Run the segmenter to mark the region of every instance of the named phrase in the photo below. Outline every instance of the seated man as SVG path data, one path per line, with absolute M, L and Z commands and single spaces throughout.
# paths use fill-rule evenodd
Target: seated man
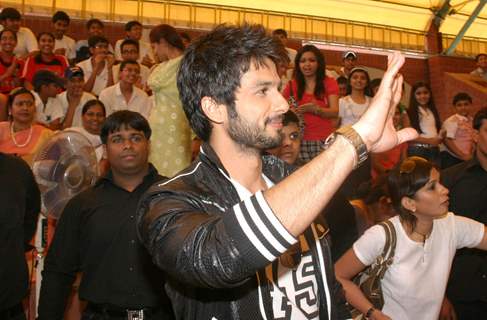
M 282 140 L 280 146 L 272 149 L 268 149 L 267 152 L 279 158 L 284 161 L 290 165 L 300 166 L 299 155 L 300 147 L 302 139 L 302 136 L 299 124 L 300 122 L 298 117 L 293 111 L 289 110 L 284 115 L 282 121 L 282 132 L 281 130 Z
M 101 91 L 99 98 L 104 104 L 106 109 L 106 114 L 109 115 L 118 110 L 129 110 L 141 113 L 144 117 L 148 118 L 150 111 L 151 104 L 148 95 L 142 90 L 135 85 L 140 77 L 140 66 L 136 61 L 130 60 L 121 62 L 120 67 L 120 82 Z
M 63 119 L 63 128 L 76 127 L 80 127 L 82 123 L 81 119 L 82 109 L 86 102 L 96 99 L 96 97 L 90 93 L 84 91 L 84 75 L 83 71 L 80 67 L 76 66 L 67 69 L 65 73 L 66 85 L 66 90 L 63 92 L 57 95 L 57 99 L 62 107 L 64 116 Z
M 441 160 L 442 168 L 444 169 L 465 161 L 469 160 L 472 156 L 474 149 L 474 145 L 473 141 L 474 131 L 472 127 L 472 118 L 470 114 L 472 107 L 472 98 L 467 93 L 461 92 L 454 96 L 453 101 L 453 105 L 455 113 L 444 121 L 442 125 L 442 128 L 446 133 L 444 141 L 444 148 L 446 149 L 441 152 Z
M 472 75 L 483 78 L 485 80 L 487 80 L 487 54 L 483 53 L 477 55 L 475 61 L 476 59 L 477 68 L 473 71 L 471 72 L 471 76 Z
M 110 87 L 114 83 L 113 78 L 112 67 L 115 61 L 113 55 L 109 51 L 109 46 L 108 41 L 106 38 L 99 36 L 93 36 L 89 38 L 89 49 L 92 57 L 80 62 L 77 64 L 83 71 L 85 78 L 85 83 L 84 90 L 98 96 L 104 88 Z
M 298 52 L 294 49 L 287 47 L 288 40 L 288 36 L 287 32 L 283 29 L 277 29 L 272 32 L 272 36 L 279 40 L 282 43 L 285 48 L 290 62 L 289 66 L 290 70 L 294 68 L 295 58 Z
M 351 171 L 365 161 L 368 152 L 380 152 L 417 136 L 413 128 L 395 132 L 389 110 L 399 101 L 402 78 L 397 74 L 405 59 L 398 52 L 389 57 L 389 67 L 378 95 L 359 122 L 350 127 L 338 129 L 327 141 L 327 149 L 297 171 L 273 157 L 261 157 L 262 151 L 278 146 L 281 142 L 282 116 L 290 108 L 279 91 L 280 80 L 275 67 L 285 53 L 283 45 L 267 35 L 264 26 L 246 26 L 238 27 L 222 25 L 195 41 L 184 53 L 178 75 L 178 88 L 185 112 L 195 133 L 204 141 L 199 155 L 192 165 L 169 180 L 154 185 L 141 201 L 137 219 L 139 235 L 155 261 L 168 275 L 167 291 L 172 301 L 177 319 L 348 319 L 350 315 L 340 287 L 335 280 L 330 259 L 323 250 L 324 231 L 313 222 Z
M 17 38 L 17 44 L 14 50 L 15 55 L 20 58 L 26 58 L 30 54 L 38 50 L 38 45 L 37 40 L 35 36 L 32 31 L 28 28 L 20 26 L 21 20 L 21 14 L 17 9 L 8 7 L 9 8 L 3 8 L 0 14 L 0 31 L 6 28 L 13 30 L 16 34 Z
M 142 33 L 143 27 L 141 23 L 137 21 L 130 21 L 125 24 L 126 39 L 117 40 L 115 47 L 115 56 L 116 60 L 123 61 L 121 45 L 125 40 L 129 39 L 134 41 L 138 43 L 138 50 L 139 50 L 137 58 L 133 60 L 135 60 L 141 64 L 145 66 L 151 68 L 154 64 L 154 55 L 150 44 L 142 40 Z
M 75 45 L 76 55 L 76 63 L 90 58 L 92 54 L 90 50 L 89 42 L 89 38 L 93 36 L 104 37 L 104 25 L 102 21 L 98 19 L 94 18 L 86 21 L 86 28 L 88 36 L 88 39 L 78 40 Z M 108 52 L 111 52 L 113 54 L 114 51 L 112 46 L 108 43 Z
M 131 60 L 136 61 L 139 55 L 139 42 L 131 39 L 125 39 L 120 46 L 122 62 L 123 61 Z M 145 90 L 147 84 L 147 80 L 150 74 L 149 68 L 139 63 L 140 69 L 140 77 L 136 83 L 137 87 L 141 88 L 141 89 Z M 114 79 L 114 83 L 119 82 L 120 64 L 117 64 L 112 67 L 112 70 Z
M 134 218 L 139 199 L 152 184 L 159 182 L 162 178 L 148 161 L 151 130 L 148 123 L 140 114 L 129 111 L 119 111 L 107 118 L 100 134 L 111 170 L 93 186 L 72 198 L 67 204 L 57 225 L 55 234 L 46 258 L 41 287 L 39 306 L 39 320 L 62 319 L 71 288 L 78 272 L 83 274 L 79 288 L 79 297 L 89 303 L 83 313 L 83 319 L 99 320 L 104 319 L 138 319 L 148 320 L 173 319 L 169 303 L 164 291 L 164 276 L 161 270 L 151 263 L 151 258 L 138 240 Z
M 64 55 L 68 59 L 71 65 L 75 61 L 76 55 L 75 44 L 75 40 L 70 37 L 65 35 L 69 26 L 70 22 L 70 17 L 66 12 L 62 11 L 57 11 L 52 18 L 53 34 L 55 37 L 55 43 L 54 52 L 55 54 Z
M 477 146 L 472 158 L 467 161 L 444 170 L 441 174 L 442 184 L 449 189 L 449 209 L 456 214 L 487 224 L 487 108 L 482 108 L 474 115 L 473 125 Z M 442 312 L 448 311 L 450 315 L 454 312 L 448 299 L 453 303 L 454 311 L 460 320 L 487 319 L 487 271 L 487 252 L 474 249 L 462 249 L 457 252 L 452 267 L 446 295 Z M 445 314 L 441 319 L 453 319 Z
M 63 80 L 50 71 L 46 70 L 40 70 L 33 76 L 33 88 L 34 86 L 33 94 L 35 98 L 36 114 L 36 121 L 52 130 L 58 130 L 62 128 L 62 120 L 64 117 L 63 109 L 57 97 L 58 91 L 63 85 Z
M 342 54 L 342 67 L 337 70 L 327 71 L 327 75 L 336 79 L 339 77 L 344 77 L 348 79 L 350 72 L 355 68 L 358 57 L 356 53 L 353 51 L 347 51 Z
M 30 242 L 35 233 L 41 204 L 39 188 L 28 164 L 18 157 L 0 152 L 0 203 L 3 203 L 0 207 L 0 250 L 1 254 L 0 263 L 0 320 L 26 320 L 22 301 L 29 293 L 29 273 L 25 255 L 30 247 Z

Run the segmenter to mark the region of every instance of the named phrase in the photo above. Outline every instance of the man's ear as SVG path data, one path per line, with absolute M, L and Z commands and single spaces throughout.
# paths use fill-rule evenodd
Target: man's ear
M 401 200 L 401 205 L 406 209 L 412 212 L 415 212 L 416 210 L 416 204 L 415 200 L 409 197 L 403 197 Z
M 214 123 L 220 124 L 224 122 L 227 118 L 227 109 L 225 105 L 217 103 L 213 98 L 206 96 L 202 98 L 201 103 L 201 107 L 203 112 L 210 121 Z

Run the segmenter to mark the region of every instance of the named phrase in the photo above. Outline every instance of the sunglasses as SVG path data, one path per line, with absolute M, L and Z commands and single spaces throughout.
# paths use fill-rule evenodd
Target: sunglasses
M 399 173 L 402 174 L 409 174 L 413 172 L 415 170 L 417 162 L 421 162 L 424 163 L 429 162 L 425 159 L 417 156 L 413 156 L 408 158 L 402 162 L 399 168 Z

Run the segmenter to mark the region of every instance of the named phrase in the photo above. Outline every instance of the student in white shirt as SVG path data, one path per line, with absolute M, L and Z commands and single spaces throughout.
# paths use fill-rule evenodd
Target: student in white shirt
M 477 68 L 470 73 L 471 75 L 483 78 L 485 80 L 487 80 L 487 54 L 485 53 L 481 53 L 476 56 L 475 61 L 476 59 Z
M 94 18 L 86 21 L 86 30 L 88 35 L 88 39 L 78 40 L 75 45 L 76 55 L 76 63 L 87 59 L 91 57 L 88 40 L 90 37 L 95 36 L 104 37 L 104 25 L 102 21 L 98 19 Z M 108 47 L 108 51 L 113 54 L 114 51 L 112 46 L 109 42 Z
M 89 43 L 91 58 L 83 61 L 77 64 L 83 70 L 85 78 L 85 83 L 84 90 L 98 96 L 103 89 L 113 85 L 113 78 L 112 67 L 115 61 L 113 55 L 108 50 L 108 41 L 106 38 L 99 36 L 93 36 L 88 39 Z
M 40 70 L 33 76 L 33 85 L 34 89 L 33 94 L 35 99 L 36 111 L 36 121 L 52 130 L 59 130 L 62 126 L 62 119 L 64 115 L 62 108 L 59 102 L 56 98 L 58 91 L 63 85 L 63 80 L 52 72 L 47 70 Z
M 423 82 L 418 82 L 413 85 L 411 91 L 410 104 L 406 114 L 409 116 L 404 119 L 407 127 L 409 122 L 410 126 L 417 130 L 419 137 L 414 140 L 409 142 L 408 147 L 408 156 L 419 156 L 427 159 L 439 165 L 440 161 L 440 155 L 439 146 L 443 140 L 444 133 L 441 129 L 441 122 L 433 98 L 430 86 Z
M 21 15 L 19 11 L 14 8 L 3 8 L 0 14 L 0 22 L 1 26 L 0 31 L 6 28 L 13 30 L 16 34 L 17 38 L 17 44 L 14 51 L 15 55 L 20 58 L 26 58 L 29 54 L 33 52 L 38 51 L 38 45 L 37 40 L 35 36 L 31 30 L 25 27 L 20 27 L 21 19 Z
M 84 91 L 83 88 L 85 83 L 83 70 L 80 67 L 76 66 L 67 69 L 65 73 L 66 85 L 66 90 L 56 96 L 63 109 L 64 118 L 63 121 L 63 128 L 65 128 L 81 126 L 82 122 L 81 117 L 82 113 L 82 109 L 86 102 L 97 98 L 93 95 Z
M 117 40 L 115 47 L 115 58 L 120 61 L 122 61 L 121 45 L 124 40 L 129 39 L 137 41 L 139 45 L 139 55 L 135 60 L 141 64 L 146 66 L 149 68 L 154 65 L 154 56 L 153 51 L 149 43 L 142 40 L 142 33 L 143 27 L 141 23 L 134 20 L 135 21 L 130 21 L 125 24 L 126 39 Z
M 272 32 L 272 36 L 279 40 L 283 45 L 284 46 L 290 61 L 289 67 L 287 68 L 292 69 L 294 69 L 295 62 L 295 58 L 298 52 L 294 49 L 290 48 L 286 46 L 288 42 L 288 36 L 287 32 L 283 29 L 277 29 Z
M 348 90 L 347 88 L 348 95 L 339 99 L 339 115 L 341 122 L 340 126 L 350 126 L 357 122 L 368 107 L 370 103 L 370 89 L 369 91 L 370 78 L 368 73 L 365 69 L 357 67 L 350 72 L 348 80 Z
M 118 110 L 128 110 L 141 113 L 145 118 L 149 118 L 150 108 L 151 104 L 150 104 L 148 96 L 144 91 L 135 86 L 140 74 L 140 67 L 138 63 L 132 60 L 133 61 L 123 61 L 120 65 L 120 81 L 116 84 L 103 90 L 100 94 L 99 98 L 105 105 L 107 116 Z
M 57 11 L 52 18 L 53 34 L 55 37 L 55 43 L 54 52 L 55 54 L 64 55 L 68 59 L 70 63 L 73 63 L 76 57 L 75 40 L 65 35 L 69 27 L 70 21 L 70 17 L 66 12 L 62 11 Z
M 129 39 L 125 39 L 120 46 L 122 58 L 122 61 L 127 61 L 129 60 L 136 61 L 139 54 L 139 43 L 135 40 Z M 150 70 L 146 66 L 139 63 L 140 69 L 140 76 L 137 82 L 136 81 L 136 86 L 146 91 L 147 80 L 150 74 Z M 119 79 L 120 63 L 112 67 L 114 83 L 118 83 Z
M 409 157 L 390 173 L 388 185 L 392 203 L 399 215 L 389 219 L 393 224 L 397 239 L 393 260 L 381 281 L 384 303 L 382 310 L 375 309 L 352 279 L 367 266 L 374 263 L 384 249 L 386 236 L 383 228 L 377 225 L 368 229 L 346 254 L 338 260 L 335 266 L 336 276 L 343 286 L 348 302 L 365 315 L 367 319 L 387 319 L 402 320 L 415 319 L 434 320 L 438 319 L 452 263 L 456 250 L 465 247 L 487 250 L 487 234 L 483 224 L 465 217 L 457 216 L 448 211 L 448 190 L 440 182 L 440 173 L 432 163 L 420 157 Z

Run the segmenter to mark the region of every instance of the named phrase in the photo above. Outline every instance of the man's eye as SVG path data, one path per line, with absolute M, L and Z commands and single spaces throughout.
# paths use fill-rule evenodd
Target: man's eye
M 131 139 L 133 142 L 139 142 L 143 139 L 139 136 L 132 136 Z
M 290 139 L 293 140 L 295 140 L 299 138 L 299 134 L 297 133 L 291 133 L 290 135 Z
M 119 143 L 123 140 L 119 137 L 115 137 L 111 139 L 112 143 Z

